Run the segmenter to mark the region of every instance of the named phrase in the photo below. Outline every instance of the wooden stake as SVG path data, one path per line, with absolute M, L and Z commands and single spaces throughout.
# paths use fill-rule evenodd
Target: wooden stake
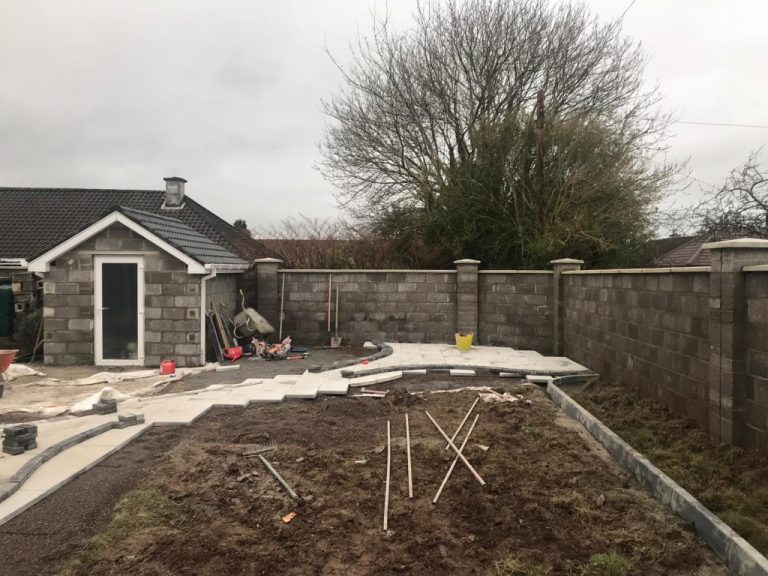
M 477 397 L 467 413 L 457 429 L 451 438 L 451 441 L 454 441 L 463 427 L 476 405 L 480 397 Z M 445 447 L 445 451 L 450 447 L 448 443 Z
M 281 291 L 280 307 L 279 330 L 279 340 L 282 341 L 283 319 L 284 303 L 285 281 L 286 274 L 283 271 Z
M 335 336 L 338 340 L 338 335 L 339 313 L 339 288 L 336 284 L 336 292 L 335 297 L 336 295 L 335 308 Z
M 327 330 L 330 337 L 331 329 L 331 309 L 332 287 L 332 276 L 330 273 L 328 276 L 328 307 L 327 326 Z
M 425 413 L 430 420 L 444 438 L 449 442 L 449 446 L 456 452 L 458 456 L 481 484 L 485 487 L 486 483 L 460 451 L 448 437 L 439 425 L 429 413 L 426 410 Z
M 409 498 L 412 499 L 413 497 L 413 484 L 412 473 L 411 450 L 410 440 L 409 421 L 409 417 L 407 413 L 405 415 L 406 435 L 407 457 L 408 481 L 409 494 Z
M 390 423 L 388 419 L 387 424 L 387 464 L 386 473 L 385 496 L 384 508 L 383 529 L 386 533 L 388 529 L 388 515 L 389 503 L 390 481 L 391 457 L 391 446 Z
M 445 476 L 443 481 L 438 490 L 434 498 L 432 503 L 436 504 L 449 478 L 452 473 L 460 457 L 456 456 L 453 461 L 450 467 Z M 462 453 L 476 424 L 480 414 L 477 414 L 460 448 L 460 452 Z

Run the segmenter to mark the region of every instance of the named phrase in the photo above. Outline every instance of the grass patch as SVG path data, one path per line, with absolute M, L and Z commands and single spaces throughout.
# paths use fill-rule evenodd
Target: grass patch
M 598 383 L 575 393 L 574 398 L 636 449 L 642 452 L 658 467 L 698 499 L 762 553 L 768 555 L 768 457 L 731 446 L 717 443 L 692 421 L 681 417 L 656 402 L 642 397 L 636 388 Z
M 160 526 L 165 526 L 180 514 L 178 505 L 161 494 L 154 487 L 145 487 L 127 493 L 118 503 L 115 508 L 115 513 L 108 528 L 92 538 L 79 550 L 75 554 L 59 576 L 74 576 L 89 573 L 98 564 L 109 564 L 113 562 L 116 554 L 125 552 L 126 548 L 139 537 L 146 539 L 149 531 Z
M 605 554 L 599 554 L 593 555 L 585 566 L 582 573 L 585 576 L 629 576 L 633 573 L 634 567 L 633 562 L 620 554 L 614 553 L 609 553 Z
M 494 564 L 494 572 L 495 576 L 544 576 L 549 574 L 549 569 L 539 564 L 526 562 L 521 560 L 516 556 L 506 556 Z

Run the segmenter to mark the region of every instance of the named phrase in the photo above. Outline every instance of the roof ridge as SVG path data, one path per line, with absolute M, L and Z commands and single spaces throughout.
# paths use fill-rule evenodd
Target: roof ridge
M 0 186 L 0 191 L 65 191 L 88 192 L 133 192 L 156 193 L 165 193 L 165 190 L 149 189 L 123 188 L 88 188 L 66 187 L 24 187 Z

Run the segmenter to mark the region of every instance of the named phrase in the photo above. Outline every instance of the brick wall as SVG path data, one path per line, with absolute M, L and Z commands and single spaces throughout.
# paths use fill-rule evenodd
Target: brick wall
M 745 444 L 749 447 L 768 447 L 768 272 L 751 272 L 746 274 L 747 322 L 746 346 L 747 370 L 747 383 L 744 402 L 745 416 Z
M 532 349 L 544 353 L 551 353 L 553 346 L 553 274 L 547 270 L 540 273 L 512 271 L 480 271 L 478 285 L 479 297 L 479 343 L 486 345 L 500 345 L 523 349 Z
M 58 259 L 44 278 L 44 360 L 46 364 L 69 365 L 94 363 L 94 257 L 97 253 L 116 252 L 143 256 L 145 279 L 145 366 L 157 366 L 163 358 L 174 358 L 179 366 L 200 365 L 200 278 L 187 274 L 185 264 L 173 258 L 124 226 L 115 224 Z
M 581 273 L 565 272 L 564 277 L 564 313 L 565 355 L 597 371 L 607 381 L 637 385 L 645 394 L 658 400 L 679 413 L 687 415 L 706 427 L 708 420 L 708 385 L 710 353 L 708 336 L 709 300 L 709 274 L 705 272 L 613 273 Z
M 406 342 L 447 342 L 453 339 L 456 317 L 456 273 L 452 271 L 332 271 L 332 331 L 335 318 L 335 291 L 339 288 L 339 334 L 346 342 L 361 343 L 367 340 L 384 340 Z M 329 341 L 327 324 L 329 272 L 289 271 L 280 271 L 279 291 L 285 273 L 285 290 L 283 335 L 291 335 L 296 341 L 312 343 Z

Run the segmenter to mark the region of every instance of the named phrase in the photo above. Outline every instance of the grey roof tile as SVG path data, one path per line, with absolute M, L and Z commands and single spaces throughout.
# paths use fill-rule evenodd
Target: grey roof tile
M 132 220 L 202 264 L 243 266 L 248 267 L 248 262 L 237 256 L 177 219 L 121 206 L 116 209 Z

